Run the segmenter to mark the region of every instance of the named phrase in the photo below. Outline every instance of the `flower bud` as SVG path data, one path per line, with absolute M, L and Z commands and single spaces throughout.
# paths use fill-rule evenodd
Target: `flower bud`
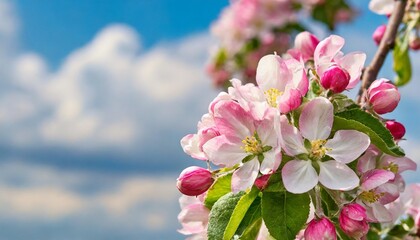
M 304 233 L 305 240 L 336 240 L 337 238 L 336 231 L 334 226 L 332 222 L 328 219 L 324 217 L 319 219 L 314 219 L 310 221 Z
M 269 179 L 271 175 L 272 174 L 265 174 L 267 175 L 263 175 L 257 178 L 254 184 L 257 187 L 261 190 L 265 189 L 265 188 L 267 185 Z
M 377 28 L 374 32 L 372 36 L 373 39 L 377 45 L 379 45 L 385 33 L 386 29 L 386 25 L 382 25 L 378 27 Z
M 388 130 L 390 131 L 393 136 L 395 140 L 399 140 L 402 139 L 405 134 L 406 131 L 404 125 L 396 121 L 388 120 L 390 121 L 386 121 L 385 125 Z
M 345 90 L 348 85 L 350 80 L 350 76 L 348 72 L 344 69 L 338 66 L 331 66 L 325 71 L 321 77 L 321 84 L 325 89 L 329 89 L 333 91 L 335 93 L 339 93 Z
M 296 49 L 298 49 L 301 53 L 304 60 L 305 61 L 309 59 L 312 59 L 314 54 L 315 49 L 319 42 L 318 38 L 314 35 L 306 31 L 300 33 L 296 36 L 294 44 Z
M 398 90 L 389 80 L 383 78 L 374 81 L 371 85 L 368 90 L 368 95 L 369 101 L 373 109 L 376 113 L 381 114 L 392 112 L 397 106 L 399 102 L 400 98 L 400 94 Z
M 340 227 L 346 235 L 356 239 L 360 239 L 367 234 L 369 230 L 369 226 L 367 222 L 367 218 L 366 209 L 360 205 L 356 203 L 352 203 L 344 206 L 341 210 L 339 217 L 339 221 Z
M 210 171 L 200 167 L 192 166 L 183 170 L 177 180 L 177 187 L 181 193 L 190 196 L 196 196 L 201 194 L 207 191 L 214 181 L 214 180 Z
M 411 35 L 410 36 L 409 41 L 409 45 L 410 49 L 415 50 L 419 50 L 420 48 L 420 37 L 415 34 Z

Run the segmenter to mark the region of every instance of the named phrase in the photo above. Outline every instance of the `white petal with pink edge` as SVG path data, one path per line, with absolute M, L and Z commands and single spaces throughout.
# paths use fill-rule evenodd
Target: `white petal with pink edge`
M 183 149 L 185 153 L 196 159 L 203 160 L 207 160 L 207 158 L 203 151 L 199 148 L 199 136 L 196 134 L 188 134 L 182 138 L 180 142 Z
M 342 163 L 332 160 L 324 162 L 319 162 L 320 170 L 319 177 L 319 181 L 326 187 L 330 189 L 337 190 L 347 191 L 356 188 L 359 184 L 359 179 L 353 170 L 346 165 Z
M 283 91 L 285 87 L 287 82 L 292 76 L 284 61 L 280 56 L 271 54 L 265 56 L 261 58 L 258 64 L 256 72 L 256 80 L 259 87 L 265 91 L 271 88 L 274 88 Z
M 361 189 L 365 191 L 368 191 L 377 187 L 389 181 L 390 180 L 394 179 L 395 175 L 395 174 L 389 171 L 381 169 L 374 169 L 369 171 L 362 175 L 361 182 Z
M 325 146 L 327 149 L 327 154 L 333 158 L 337 161 L 344 163 L 350 163 L 356 159 L 369 147 L 370 143 L 370 138 L 366 134 L 359 132 L 355 130 L 341 130 L 337 131 L 332 139 L 328 140 Z
M 310 140 L 322 140 L 327 139 L 330 134 L 333 122 L 333 106 L 329 100 L 323 97 L 317 97 L 312 100 L 304 106 L 299 121 L 300 131 L 303 137 Z
M 348 72 L 350 76 L 350 80 L 348 85 L 346 89 L 350 89 L 356 86 L 358 83 L 360 79 L 361 74 L 366 58 L 366 54 L 361 52 L 352 52 L 347 54 L 343 57 L 338 60 L 338 64 Z
M 315 65 L 318 71 L 318 67 L 327 63 L 330 63 L 333 59 L 339 52 L 344 45 L 345 41 L 342 37 L 335 35 L 331 35 L 331 36 L 321 41 L 317 46 L 314 52 L 314 57 Z M 322 75 L 322 71 L 317 73 Z
M 209 161 L 218 166 L 227 167 L 232 167 L 237 164 L 241 162 L 248 154 L 241 148 L 241 140 L 237 138 L 237 142 L 231 143 L 223 134 L 210 140 L 205 144 L 203 146 L 203 150 L 208 157 Z
M 316 171 L 313 167 L 311 161 L 301 160 L 293 160 L 286 163 L 282 170 L 282 177 L 285 188 L 290 192 L 297 194 L 306 192 L 310 190 L 315 187 L 318 182 L 318 175 Z
M 264 159 L 261 164 L 260 171 L 263 174 L 269 174 L 275 171 L 279 166 L 281 162 L 282 158 L 281 152 L 281 148 L 279 147 L 277 148 L 276 148 L 264 153 Z
M 252 187 L 258 175 L 259 171 L 260 165 L 259 161 L 255 158 L 254 159 L 245 163 L 238 169 L 233 173 L 232 177 L 231 188 L 233 193 L 237 193 L 241 191 L 244 191 Z
M 282 115 L 280 118 L 281 123 L 280 128 L 281 130 L 281 134 L 279 135 L 282 147 L 286 153 L 287 154 L 291 156 L 295 156 L 304 153 L 308 153 L 305 147 L 304 146 L 304 141 L 298 129 L 290 124 L 289 123 L 286 117 L 287 116 Z

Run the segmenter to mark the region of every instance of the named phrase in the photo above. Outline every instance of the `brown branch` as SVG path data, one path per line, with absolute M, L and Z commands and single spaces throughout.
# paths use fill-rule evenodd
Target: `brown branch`
M 366 96 L 366 92 L 370 85 L 375 81 L 380 70 L 389 52 L 394 45 L 400 23 L 401 23 L 406 9 L 407 0 L 396 0 L 395 2 L 394 11 L 391 16 L 388 23 L 384 36 L 380 43 L 377 51 L 374 57 L 369 66 L 366 67 L 362 75 L 362 83 L 358 94 L 357 103 L 364 103 Z

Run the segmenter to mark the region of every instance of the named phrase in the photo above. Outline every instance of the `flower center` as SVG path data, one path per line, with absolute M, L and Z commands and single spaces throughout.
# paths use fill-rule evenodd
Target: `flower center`
M 248 136 L 241 142 L 245 145 L 240 148 L 243 149 L 246 153 L 255 154 L 259 154 L 263 152 L 263 148 L 260 141 L 254 136 Z
M 383 169 L 393 172 L 395 174 L 397 174 L 399 169 L 399 166 L 393 162 L 392 161 L 389 165 L 384 167 Z
M 314 140 L 312 141 L 311 142 L 311 155 L 316 158 L 319 159 L 325 156 L 326 152 L 330 150 L 332 150 L 323 146 L 326 144 L 327 140 Z
M 271 107 L 275 107 L 276 108 L 278 106 L 277 101 L 278 96 L 280 96 L 284 93 L 275 88 L 271 88 L 264 92 L 266 99 L 268 103 Z
M 373 203 L 377 201 L 383 196 L 384 196 L 384 193 L 376 193 L 372 190 L 368 191 L 365 191 L 363 192 L 359 195 L 362 200 L 366 202 Z

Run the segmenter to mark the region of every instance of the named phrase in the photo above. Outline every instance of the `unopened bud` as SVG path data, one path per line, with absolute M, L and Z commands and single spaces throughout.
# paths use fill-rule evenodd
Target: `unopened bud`
M 348 72 L 344 69 L 338 66 L 331 66 L 325 71 L 321 77 L 321 85 L 326 89 L 332 90 L 335 93 L 339 93 L 345 90 L 348 85 L 350 80 L 350 76 Z
M 267 175 L 263 175 L 257 178 L 254 184 L 256 186 L 261 190 L 263 190 L 266 186 L 271 175 L 272 174 L 265 174 Z
M 324 217 L 323 217 L 319 219 L 314 219 L 310 221 L 304 233 L 305 240 L 335 240 L 337 239 L 336 230 L 332 222 L 328 219 Z
M 369 226 L 367 220 L 366 209 L 360 205 L 356 203 L 352 203 L 344 206 L 341 211 L 339 217 L 339 221 L 340 227 L 346 235 L 356 239 L 360 239 L 367 234 L 369 230 Z
M 410 49 L 415 50 L 419 50 L 420 48 L 420 37 L 415 34 L 411 35 L 410 36 L 409 41 L 409 45 Z
M 313 59 L 313 57 L 315 49 L 319 42 L 318 38 L 314 35 L 306 31 L 300 33 L 296 36 L 294 44 L 295 44 L 295 48 L 299 50 L 301 53 L 304 60 Z
M 181 193 L 190 196 L 197 196 L 207 191 L 210 187 L 214 181 L 214 180 L 210 171 L 200 167 L 192 166 L 183 170 L 177 180 L 177 187 Z
M 383 114 L 391 112 L 396 108 L 400 100 L 400 94 L 398 90 L 389 80 L 383 78 L 374 81 L 371 85 L 368 90 L 368 95 L 369 101 L 374 111 L 379 114 Z
M 400 123 L 396 121 L 388 120 L 390 121 L 386 121 L 385 125 L 388 130 L 390 131 L 393 136 L 395 140 L 399 140 L 402 139 L 405 134 L 406 130 L 403 124 Z
M 377 45 L 379 45 L 385 33 L 386 29 L 386 25 L 382 25 L 378 27 L 377 28 L 374 32 L 372 36 L 373 39 Z

